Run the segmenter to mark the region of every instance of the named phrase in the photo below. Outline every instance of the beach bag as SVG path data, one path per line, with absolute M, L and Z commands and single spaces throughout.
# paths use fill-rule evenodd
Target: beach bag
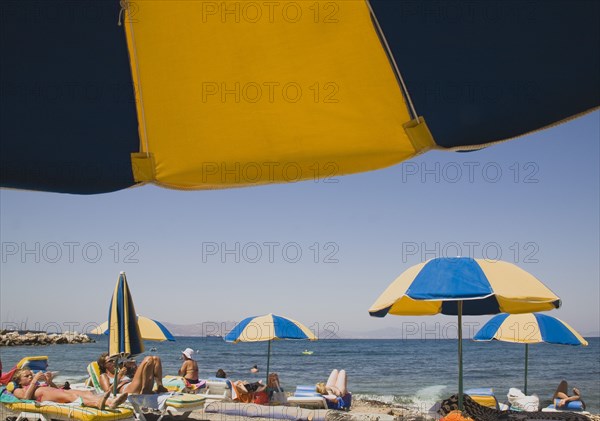
M 271 402 L 272 402 L 284 405 L 287 404 L 287 397 L 285 393 L 281 390 L 276 390 L 278 391 L 273 391 L 271 397 Z
M 531 412 L 538 411 L 539 407 L 539 400 L 538 396 L 534 395 L 530 396 L 525 396 L 520 389 L 514 388 L 510 388 L 507 397 L 510 404 L 512 410 Z
M 269 399 L 268 395 L 266 391 L 255 392 L 253 402 L 256 404 L 263 405 L 268 403 Z

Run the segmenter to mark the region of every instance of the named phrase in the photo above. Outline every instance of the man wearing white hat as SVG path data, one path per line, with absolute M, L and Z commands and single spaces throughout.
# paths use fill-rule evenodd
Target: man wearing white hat
M 194 354 L 194 350 L 190 348 L 186 348 L 182 353 L 184 361 L 180 369 L 179 370 L 178 375 L 183 377 L 188 382 L 192 384 L 198 383 L 199 379 L 199 371 L 197 363 L 193 358 Z

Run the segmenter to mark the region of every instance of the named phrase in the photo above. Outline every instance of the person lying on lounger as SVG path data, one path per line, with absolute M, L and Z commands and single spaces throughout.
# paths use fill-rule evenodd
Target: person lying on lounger
M 159 356 L 147 356 L 135 370 L 133 378 L 127 376 L 128 367 L 122 367 L 117 370 L 115 366 L 115 361 L 109 357 L 107 353 L 103 353 L 97 361 L 100 371 L 100 384 L 103 390 L 109 392 L 113 390 L 113 386 L 116 376 L 118 380 L 117 390 L 119 393 L 140 394 L 152 394 L 155 382 L 157 386 L 156 393 L 164 393 L 168 391 L 162 384 L 162 364 Z
M 347 379 L 345 370 L 340 370 L 334 369 L 331 373 L 326 383 L 317 383 L 316 388 L 317 393 L 324 395 L 333 395 L 337 397 L 344 397 L 347 393 Z
M 586 405 L 581 398 L 581 394 L 578 388 L 572 388 L 573 395 L 569 396 L 568 393 L 568 384 L 566 380 L 562 380 L 559 385 L 553 397 L 553 400 L 560 399 L 557 406 L 558 409 L 565 408 L 569 402 L 576 401 L 581 401 L 582 406 L 585 411 Z
M 124 403 L 128 396 L 126 393 L 115 399 L 109 399 L 110 391 L 103 395 L 97 395 L 89 391 L 70 390 L 58 389 L 54 384 L 52 380 L 52 374 L 40 372 L 33 374 L 32 371 L 26 368 L 21 368 L 16 371 L 12 378 L 15 388 L 12 393 L 15 397 L 25 400 L 30 400 L 34 399 L 39 402 L 48 401 L 59 403 L 71 403 L 80 399 L 83 405 L 94 407 L 103 410 L 107 404 L 112 410 Z

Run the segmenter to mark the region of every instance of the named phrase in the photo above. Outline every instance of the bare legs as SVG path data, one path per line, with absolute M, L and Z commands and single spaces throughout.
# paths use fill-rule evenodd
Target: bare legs
M 326 384 L 326 388 L 328 392 L 334 395 L 338 396 L 342 396 L 346 395 L 347 391 L 347 379 L 345 370 L 340 370 L 334 369 L 331 373 Z
M 560 408 L 566 406 L 569 402 L 576 401 L 581 401 L 584 409 L 585 409 L 585 404 L 582 400 L 580 391 L 576 388 L 572 388 L 573 395 L 569 396 L 567 393 L 568 389 L 568 384 L 564 379 L 559 385 L 555 393 L 554 398 L 558 398 L 560 400 L 557 406 Z
M 37 388 L 35 395 L 36 399 L 40 401 L 50 401 L 60 403 L 70 403 L 75 401 L 80 397 L 84 405 L 101 409 L 103 409 L 107 403 L 112 410 L 127 400 L 127 394 L 124 394 L 115 399 L 109 399 L 110 392 L 106 392 L 105 394 L 100 396 L 88 391 L 66 390 L 48 387 Z
M 136 394 L 149 394 L 153 393 L 154 384 L 157 383 L 157 392 L 162 393 L 168 390 L 162 385 L 162 364 L 160 358 L 156 356 L 146 356 L 138 367 L 131 382 L 124 387 L 123 390 L 129 393 Z

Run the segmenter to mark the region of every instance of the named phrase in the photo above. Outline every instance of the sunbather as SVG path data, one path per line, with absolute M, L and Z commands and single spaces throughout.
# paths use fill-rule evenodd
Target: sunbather
M 123 367 L 116 370 L 115 361 L 109 357 L 107 353 L 103 353 L 97 361 L 100 371 L 100 384 L 103 390 L 108 392 L 113 390 L 113 386 L 115 379 L 115 374 L 118 379 L 117 391 L 120 393 L 139 394 L 149 394 L 153 393 L 154 383 L 157 386 L 156 393 L 163 393 L 169 391 L 162 385 L 162 364 L 159 356 L 147 356 L 136 369 L 133 378 L 127 376 L 127 368 Z
M 572 388 L 573 395 L 569 396 L 568 393 L 568 384 L 566 380 L 562 380 L 559 385 L 553 397 L 553 400 L 560 399 L 557 406 L 558 409 L 565 408 L 569 402 L 576 401 L 581 401 L 582 406 L 585 411 L 586 405 L 581 398 L 581 394 L 578 388 Z
M 194 349 L 188 348 L 181 352 L 184 359 L 184 361 L 178 372 L 178 375 L 184 377 L 185 380 L 191 384 L 199 383 L 199 370 L 197 362 L 193 359 L 194 353 Z
M 341 370 L 333 369 L 326 383 L 317 383 L 316 387 L 317 393 L 324 395 L 333 395 L 337 397 L 344 397 L 347 393 L 347 379 L 345 370 Z
M 48 372 L 39 372 L 34 375 L 28 368 L 17 369 L 12 378 L 15 388 L 12 393 L 19 399 L 30 400 L 34 399 L 39 402 L 48 401 L 59 403 L 69 403 L 74 402 L 80 399 L 83 405 L 104 409 L 107 404 L 112 410 L 124 402 L 128 396 L 126 393 L 115 399 L 109 399 L 109 392 L 103 395 L 97 395 L 90 391 L 68 390 L 58 389 L 54 384 L 52 380 L 52 374 Z

